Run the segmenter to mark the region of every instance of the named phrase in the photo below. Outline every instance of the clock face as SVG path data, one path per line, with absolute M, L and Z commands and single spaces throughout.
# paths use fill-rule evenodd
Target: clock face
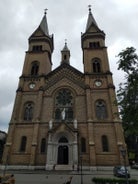
M 34 89 L 35 87 L 35 83 L 30 83 L 29 86 L 30 89 Z
M 98 80 L 96 80 L 95 83 L 96 86 L 99 87 L 102 85 L 102 81 Z

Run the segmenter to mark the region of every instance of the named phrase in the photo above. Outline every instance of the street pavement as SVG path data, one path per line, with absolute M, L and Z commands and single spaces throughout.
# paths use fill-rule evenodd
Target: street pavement
M 37 170 L 39 171 L 6 171 L 6 174 L 10 173 L 15 175 L 16 183 L 17 184 L 64 184 L 68 179 L 71 175 L 73 177 L 72 180 L 71 184 L 87 184 L 92 184 L 92 178 L 94 177 L 115 178 L 113 175 L 112 171 L 83 171 L 83 174 L 81 178 L 81 173 L 76 171 L 43 171 Z M 130 173 L 131 175 L 131 179 L 137 179 L 138 181 L 138 170 L 131 169 Z M 0 175 L 4 174 L 2 173 L 4 172 L 0 171 Z M 81 183 L 81 179 L 82 179 L 82 183 Z

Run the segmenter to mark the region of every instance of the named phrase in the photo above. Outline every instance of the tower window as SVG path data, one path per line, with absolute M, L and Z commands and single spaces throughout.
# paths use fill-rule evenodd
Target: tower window
M 100 73 L 101 71 L 101 67 L 100 60 L 97 58 L 93 60 L 92 64 L 93 68 L 93 72 L 96 73 Z
M 98 42 L 90 42 L 89 44 L 89 48 L 99 48 L 100 47 L 100 43 Z
M 102 120 L 102 119 L 106 119 L 107 117 L 107 111 L 105 102 L 102 100 L 98 100 L 96 103 L 96 108 L 95 106 L 96 114 L 97 119 Z
M 33 116 L 33 103 L 27 103 L 24 108 L 24 120 L 28 120 L 26 121 L 32 120 Z
M 40 149 L 41 153 L 45 153 L 46 151 L 46 139 L 44 138 L 42 138 L 41 143 L 41 151 Z
M 31 75 L 35 75 L 33 76 L 38 75 L 39 67 L 39 63 L 37 62 L 33 62 L 32 64 L 31 71 Z
M 33 46 L 33 49 L 32 50 L 36 52 L 42 51 L 42 45 L 37 45 Z
M 73 96 L 70 90 L 66 89 L 62 89 L 60 90 L 59 90 L 55 98 L 55 118 L 56 120 L 60 120 L 62 119 L 62 115 L 61 115 L 64 110 L 65 118 L 65 120 L 72 120 L 73 118 Z
M 86 140 L 83 136 L 81 139 L 81 152 L 84 153 L 86 152 Z
M 26 148 L 27 138 L 26 136 L 22 136 L 21 138 L 20 151 L 21 152 L 25 152 Z
M 102 142 L 102 148 L 103 152 L 108 152 L 109 151 L 108 140 L 107 136 L 105 135 L 103 135 L 101 139 L 103 140 L 101 140 Z
M 65 56 L 64 54 L 64 60 L 68 59 L 67 58 L 66 54 Z

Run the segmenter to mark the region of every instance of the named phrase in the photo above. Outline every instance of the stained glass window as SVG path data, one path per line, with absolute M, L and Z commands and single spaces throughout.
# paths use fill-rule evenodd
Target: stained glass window
M 62 118 L 62 112 L 64 111 L 65 120 L 72 120 L 73 118 L 73 96 L 70 90 L 68 89 L 61 89 L 61 91 L 60 89 L 56 95 L 55 100 L 55 119 L 57 120 L 61 120 Z

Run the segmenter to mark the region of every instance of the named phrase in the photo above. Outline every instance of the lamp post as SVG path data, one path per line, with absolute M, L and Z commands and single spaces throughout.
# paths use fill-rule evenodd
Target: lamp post
M 4 164 L 3 176 L 5 176 L 7 167 L 8 161 L 8 153 L 7 155 L 5 165 Z
M 80 162 L 81 170 L 80 168 L 81 174 L 81 184 L 83 184 L 83 180 L 82 167 L 82 155 L 80 155 Z
M 123 157 L 125 170 L 126 184 L 129 184 L 128 179 L 128 175 L 126 165 L 126 153 L 127 155 L 126 149 L 122 148 L 120 149 L 121 153 L 122 157 Z

